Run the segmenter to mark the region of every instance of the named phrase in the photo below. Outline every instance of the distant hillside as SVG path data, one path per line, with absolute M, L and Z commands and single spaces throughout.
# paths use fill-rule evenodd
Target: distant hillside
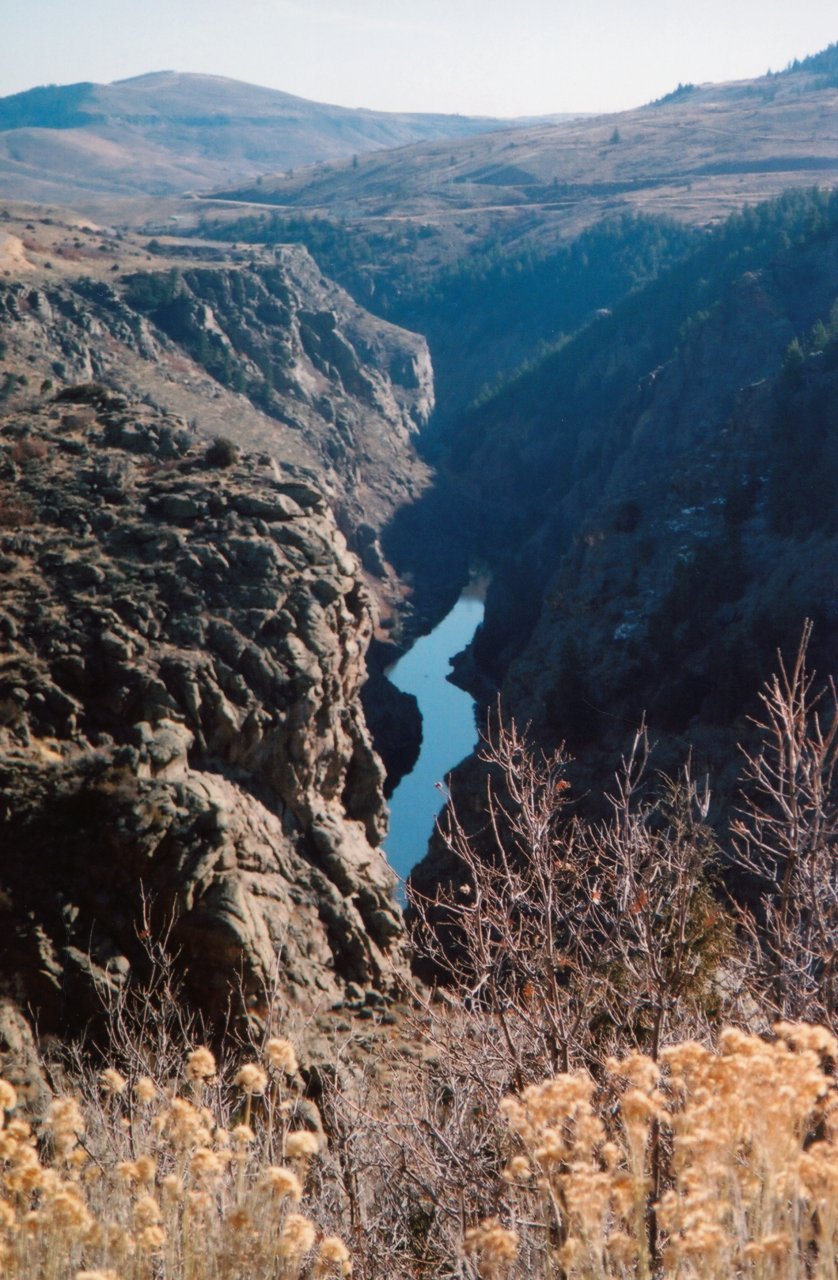
M 834 46 L 781 74 L 717 85 L 682 86 L 658 101 L 624 113 L 537 124 L 508 133 L 494 132 L 450 142 L 427 141 L 395 152 L 363 156 L 356 165 L 333 165 L 263 179 L 258 188 L 245 184 L 225 191 L 225 199 L 282 205 L 283 210 L 373 222 L 409 216 L 472 249 L 474 237 L 497 234 L 507 243 L 511 238 L 568 235 L 617 212 L 660 213 L 703 226 L 742 207 L 780 194 L 791 186 L 838 185 L 838 85 L 835 78 L 836 50 Z M 440 243 L 425 246 L 426 255 L 440 254 Z
M 657 101 L 621 114 L 547 123 L 444 142 L 428 142 L 360 157 L 356 163 L 321 165 L 229 190 L 205 202 L 193 229 L 205 237 L 256 244 L 304 243 L 324 270 L 369 309 L 427 337 L 436 373 L 438 412 L 424 445 L 435 448 L 458 412 L 515 370 L 533 363 L 629 290 L 641 286 L 688 248 L 692 239 L 745 207 L 793 190 L 838 186 L 838 89 L 829 80 L 838 45 L 776 74 L 723 85 L 681 85 Z
M 89 125 L 94 117 L 83 109 L 97 87 L 89 82 L 81 82 L 66 86 L 42 86 L 0 99 L 0 131 L 4 132 L 22 128 L 43 128 L 66 129 Z
M 398 147 L 419 141 L 456 138 L 491 129 L 505 128 L 510 122 L 450 115 L 385 113 L 316 103 L 281 92 L 215 76 L 162 72 L 105 85 L 88 83 L 40 87 L 0 100 L 0 178 L 6 198 L 69 201 L 95 193 L 134 195 L 140 193 L 167 194 L 253 180 L 261 173 L 334 160 L 346 160 L 375 149 Z

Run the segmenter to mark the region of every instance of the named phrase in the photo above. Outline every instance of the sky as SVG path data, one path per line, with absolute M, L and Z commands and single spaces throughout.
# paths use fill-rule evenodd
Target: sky
M 344 106 L 502 116 L 629 109 L 672 90 L 678 83 L 728 80 L 758 76 L 838 40 L 838 5 L 832 0 L 598 0 L 590 5 L 581 0 L 0 0 L 4 28 L 0 42 L 0 97 L 42 84 L 64 84 L 87 80 L 104 83 L 153 71 L 176 70 L 221 75 Z

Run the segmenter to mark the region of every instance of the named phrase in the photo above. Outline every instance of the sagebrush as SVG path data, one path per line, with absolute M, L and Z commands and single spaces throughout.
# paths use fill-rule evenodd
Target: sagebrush
M 43 1115 L 22 1115 L 10 1084 L 0 1083 L 0 1257 L 11 1279 L 293 1280 L 354 1274 L 364 1280 L 658 1280 L 838 1278 L 838 1040 L 837 704 L 834 684 L 818 689 L 806 663 L 808 625 L 798 653 L 762 691 L 761 744 L 745 753 L 742 800 L 727 829 L 713 829 L 708 787 L 686 766 L 676 778 L 655 777 L 643 726 L 617 775 L 602 819 L 585 820 L 572 802 L 565 752 L 534 752 L 515 725 L 501 723 L 485 744 L 487 791 L 483 821 L 469 830 L 453 811 L 441 833 L 456 872 L 429 899 L 413 894 L 414 942 L 437 985 L 414 984 L 397 1034 L 361 1049 L 345 1026 L 328 1069 L 317 1071 L 317 1107 L 307 1098 L 291 1042 L 268 1026 L 256 1045 L 225 1047 L 217 1063 L 200 1022 L 181 1004 L 165 947 L 154 948 L 151 987 L 109 994 L 98 1064 L 83 1045 L 55 1072 L 52 1104 Z

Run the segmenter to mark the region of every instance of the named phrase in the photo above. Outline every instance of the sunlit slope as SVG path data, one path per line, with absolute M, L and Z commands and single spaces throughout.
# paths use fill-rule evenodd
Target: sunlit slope
M 7 198 L 71 200 L 79 193 L 137 194 L 141 193 L 176 194 L 188 190 L 253 179 L 260 173 L 352 157 L 374 149 L 396 147 L 422 140 L 456 137 L 503 126 L 501 121 L 449 115 L 387 113 L 315 103 L 289 94 L 216 76 L 159 72 L 108 85 L 86 83 L 38 88 L 0 100 L 0 177 Z
M 700 224 L 794 186 L 838 184 L 838 76 L 831 71 L 810 70 L 807 65 L 791 73 L 720 85 L 683 86 L 661 101 L 619 114 L 537 124 L 508 133 L 496 132 L 450 142 L 428 141 L 396 152 L 367 155 L 354 164 L 329 166 L 263 180 L 258 189 L 241 187 L 227 196 L 360 217 L 413 216 L 448 224 L 468 213 L 477 218 L 491 211 L 497 225 L 519 228 L 536 220 L 573 229 L 617 210 L 664 212 Z

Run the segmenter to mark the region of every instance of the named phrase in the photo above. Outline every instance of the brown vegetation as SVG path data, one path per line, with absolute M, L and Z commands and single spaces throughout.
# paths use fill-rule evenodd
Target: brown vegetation
M 198 1278 L 333 1276 L 354 1272 L 365 1280 L 645 1278 L 833 1277 L 838 1256 L 834 977 L 831 963 L 836 699 L 831 683 L 819 695 L 806 664 L 807 628 L 798 654 L 764 689 L 763 748 L 746 756 L 744 804 L 733 824 L 727 851 L 749 895 L 745 907 L 727 897 L 721 885 L 723 838 L 710 830 L 708 796 L 686 767 L 678 779 L 651 779 L 642 728 L 613 788 L 608 818 L 583 822 L 570 804 L 563 752 L 535 756 L 515 726 L 501 727 L 484 751 L 491 767 L 482 850 L 453 817 L 445 837 L 465 873 L 430 899 L 415 901 L 416 939 L 445 981 L 437 990 L 415 989 L 410 1043 L 359 1061 L 347 1034 L 330 1071 L 317 1071 L 319 1111 L 306 1099 L 293 1048 L 268 1016 L 258 1044 L 238 1046 L 217 1066 L 199 1025 L 183 1011 L 163 947 L 155 950 L 157 986 L 110 997 L 104 1072 L 81 1050 L 52 1072 L 56 1098 L 34 1125 L 16 1116 L 12 1087 L 1 1085 L 8 1119 L 0 1137 L 0 1220 L 7 1275 Z

